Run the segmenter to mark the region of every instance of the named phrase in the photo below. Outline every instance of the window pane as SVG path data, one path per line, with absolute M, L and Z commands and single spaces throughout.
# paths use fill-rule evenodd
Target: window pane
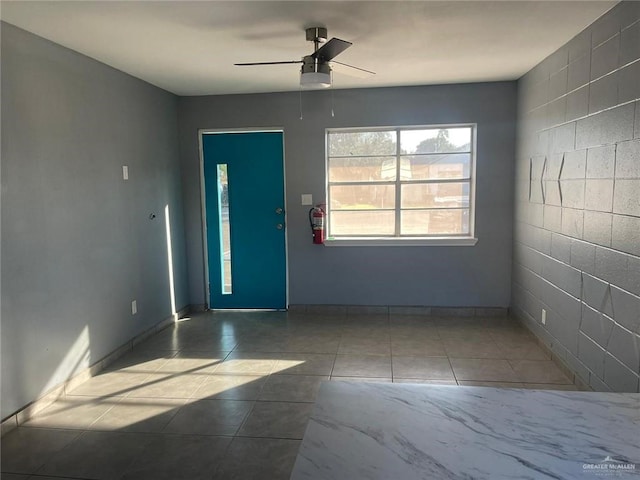
M 465 209 L 460 210 L 456 209 L 450 210 L 401 210 L 401 235 L 435 235 L 458 234 L 465 234 L 469 233 L 469 210 Z
M 469 152 L 471 148 L 471 127 L 459 127 L 438 129 L 440 128 L 413 130 L 404 130 L 400 131 L 401 151 L 406 154 L 413 153 L 430 153 L 453 152 Z
M 392 155 L 396 154 L 396 135 L 395 131 L 372 131 L 370 132 L 359 132 L 329 133 L 329 156 L 363 156 Z
M 330 236 L 337 236 L 379 235 L 393 235 L 395 230 L 394 211 L 369 211 L 355 212 L 333 211 L 330 216 Z
M 217 164 L 218 193 L 218 201 L 219 209 L 218 213 L 220 238 L 220 257 L 222 269 L 221 272 L 221 292 L 223 295 L 232 294 L 231 253 L 230 228 L 229 215 L 229 202 L 228 189 L 229 185 L 227 173 L 227 164 Z
M 469 183 L 442 183 L 420 184 L 404 184 L 401 188 L 401 204 L 402 208 L 442 208 L 447 207 L 460 208 L 469 207 Z
M 401 180 L 443 179 L 460 178 L 470 178 L 471 153 L 458 153 L 456 154 L 431 154 L 406 156 L 401 158 Z
M 396 178 L 396 157 L 353 157 L 349 158 L 329 158 L 329 182 L 335 182 L 381 181 L 394 181 Z
M 330 209 L 351 210 L 383 209 L 388 208 L 395 208 L 395 185 L 363 185 L 361 186 L 330 186 Z

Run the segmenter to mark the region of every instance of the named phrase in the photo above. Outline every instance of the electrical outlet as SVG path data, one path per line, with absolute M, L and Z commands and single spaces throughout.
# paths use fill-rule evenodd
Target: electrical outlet
M 134 299 L 131 303 L 131 309 L 132 315 L 136 315 L 137 313 L 137 301 L 135 300 Z
M 544 325 L 546 325 L 546 310 L 544 309 L 542 309 L 541 319 L 541 323 Z
M 128 180 L 129 178 L 129 173 L 128 166 L 124 165 L 122 166 L 123 180 Z

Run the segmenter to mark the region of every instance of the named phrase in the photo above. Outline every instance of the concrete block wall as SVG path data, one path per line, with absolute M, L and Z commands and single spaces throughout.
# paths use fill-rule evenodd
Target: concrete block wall
M 519 80 L 518 129 L 512 291 L 512 310 L 578 377 L 596 390 L 638 392 L 640 368 L 640 2 L 621 2 Z M 546 324 L 542 323 L 542 309 L 546 311 Z

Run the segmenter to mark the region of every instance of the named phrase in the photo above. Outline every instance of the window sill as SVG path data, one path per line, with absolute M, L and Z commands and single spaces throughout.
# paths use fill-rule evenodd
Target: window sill
M 459 246 L 474 246 L 478 242 L 478 238 L 470 237 L 432 237 L 428 238 L 424 237 L 407 238 L 361 237 L 347 237 L 349 238 L 330 239 L 326 239 L 324 245 L 329 247 L 346 246 L 355 246 L 359 247 L 368 246 Z

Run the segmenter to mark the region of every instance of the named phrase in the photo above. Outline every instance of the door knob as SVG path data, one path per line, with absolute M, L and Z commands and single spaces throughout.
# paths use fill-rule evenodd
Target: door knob
M 275 213 L 279 215 L 282 214 L 283 214 L 283 208 L 279 207 L 275 209 Z
M 276 227 L 278 230 L 282 230 L 284 227 L 285 226 L 281 223 L 278 223 L 276 226 Z

